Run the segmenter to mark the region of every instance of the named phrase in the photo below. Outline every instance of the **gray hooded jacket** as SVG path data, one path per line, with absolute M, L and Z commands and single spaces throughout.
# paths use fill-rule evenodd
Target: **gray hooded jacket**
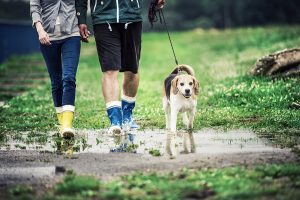
M 78 31 L 78 20 L 76 16 L 75 1 L 76 0 L 30 0 L 30 13 L 32 18 L 33 24 L 33 26 L 36 22 L 40 21 L 42 23 L 43 27 L 47 33 L 54 33 L 55 25 L 57 17 L 59 17 L 61 24 L 61 32 L 65 34 L 71 34 L 77 31 Z

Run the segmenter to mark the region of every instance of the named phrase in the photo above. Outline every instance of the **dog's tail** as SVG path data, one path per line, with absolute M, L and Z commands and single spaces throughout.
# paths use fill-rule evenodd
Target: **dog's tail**
M 188 74 L 192 76 L 196 76 L 195 75 L 193 68 L 189 66 L 184 64 L 181 64 L 177 66 L 176 67 L 172 72 L 171 74 L 178 74 L 180 70 L 181 71 L 184 71 Z

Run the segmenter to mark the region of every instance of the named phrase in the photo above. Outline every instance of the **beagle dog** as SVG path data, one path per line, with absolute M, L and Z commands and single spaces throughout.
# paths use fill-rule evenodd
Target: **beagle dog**
M 177 116 L 179 112 L 181 112 L 183 121 L 189 131 L 185 133 L 183 138 L 184 152 L 187 153 L 191 152 L 191 153 L 195 152 L 195 145 L 193 135 L 192 133 L 193 123 L 196 111 L 197 100 L 196 98 L 199 93 L 199 83 L 195 77 L 193 68 L 187 65 L 179 65 L 174 69 L 168 77 L 164 80 L 163 97 L 163 107 L 165 114 L 166 119 L 167 139 L 167 144 L 166 146 L 168 155 L 175 157 L 177 154 L 176 146 L 177 136 L 176 123 L 177 125 Z M 190 144 L 190 148 L 188 148 L 188 144 Z M 181 73 L 186 71 L 186 74 Z

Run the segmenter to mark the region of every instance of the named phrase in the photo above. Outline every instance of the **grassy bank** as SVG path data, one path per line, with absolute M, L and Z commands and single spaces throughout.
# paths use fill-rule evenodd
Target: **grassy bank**
M 285 165 L 274 165 L 258 166 L 254 168 L 237 167 L 233 167 L 221 169 L 208 169 L 190 170 L 184 169 L 177 173 L 172 173 L 164 175 L 160 175 L 155 173 L 145 174 L 136 173 L 131 175 L 124 176 L 116 180 L 108 182 L 102 182 L 92 177 L 82 176 L 77 176 L 71 173 L 65 176 L 64 180 L 56 185 L 52 190 L 42 195 L 37 199 L 109 199 L 107 200 L 116 199 L 166 199 L 170 200 L 183 199 L 288 199 L 292 200 L 298 198 L 300 194 L 300 168 L 296 165 L 289 164 Z M 19 186 L 10 190 L 11 194 L 10 199 L 35 199 L 33 190 L 27 186 Z
M 12 98 L 21 94 L 25 92 L 44 85 L 46 76 L 47 76 L 46 70 L 41 59 L 40 55 L 31 55 L 27 56 L 14 56 L 8 59 L 8 61 L 0 65 L 0 102 L 8 101 Z
M 205 127 L 220 128 L 250 128 L 272 139 L 283 146 L 292 146 L 299 143 L 300 127 L 300 110 L 293 109 L 290 105 L 294 102 L 300 102 L 299 83 L 299 78 L 289 79 L 252 78 L 246 74 L 254 64 L 257 58 L 275 51 L 298 46 L 300 42 L 300 27 L 270 27 L 268 28 L 247 28 L 221 31 L 215 30 L 204 31 L 199 29 L 187 32 L 172 33 L 179 62 L 188 64 L 194 67 L 201 86 L 201 93 L 198 100 L 198 112 L 195 123 L 195 129 L 200 129 Z M 143 128 L 164 127 L 164 114 L 161 108 L 161 99 L 162 81 L 174 67 L 174 63 L 167 37 L 165 33 L 148 33 L 143 35 L 143 46 L 140 71 L 141 79 L 137 100 L 137 106 L 135 110 L 135 115 L 139 123 Z M 4 134 L 22 131 L 44 132 L 55 129 L 56 120 L 51 97 L 49 80 L 43 87 L 29 91 L 8 101 L 5 106 L 0 108 L 0 132 Z M 94 42 L 92 38 L 89 44 L 83 44 L 77 79 L 76 110 L 75 128 L 99 129 L 109 126 L 101 93 L 101 74 Z M 42 61 L 42 57 L 37 57 L 37 61 Z

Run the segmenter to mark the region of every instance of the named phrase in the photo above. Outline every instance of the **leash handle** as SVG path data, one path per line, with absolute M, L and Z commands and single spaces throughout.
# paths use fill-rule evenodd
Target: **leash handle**
M 172 50 L 174 57 L 176 65 L 178 66 L 178 62 L 175 52 L 171 38 L 169 32 L 166 22 L 163 11 L 162 9 L 159 9 L 159 12 L 162 17 L 165 29 L 168 35 L 169 41 L 171 45 Z M 179 69 L 178 67 L 178 71 L 180 71 Z

